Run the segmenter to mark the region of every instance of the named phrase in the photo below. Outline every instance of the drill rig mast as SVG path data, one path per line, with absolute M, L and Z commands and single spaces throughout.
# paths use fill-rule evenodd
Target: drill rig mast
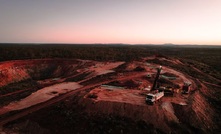
M 161 65 L 158 69 L 157 67 L 157 72 L 156 76 L 154 80 L 153 86 L 152 86 L 151 90 L 155 90 L 157 85 L 157 82 L 159 78 L 160 73 L 162 69 L 162 67 Z

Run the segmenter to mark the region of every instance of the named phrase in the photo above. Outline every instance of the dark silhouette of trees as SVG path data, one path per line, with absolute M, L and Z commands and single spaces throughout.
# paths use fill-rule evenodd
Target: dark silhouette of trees
M 61 44 L 43 44 L 39 45 L 29 44 L 0 44 L 0 61 L 14 60 L 27 59 L 32 59 L 55 58 L 67 58 L 92 60 L 105 61 L 128 61 L 137 60 L 143 57 L 154 55 L 168 56 L 177 58 L 182 59 L 190 59 L 195 60 L 199 62 L 204 63 L 210 66 L 218 71 L 221 71 L 221 47 L 217 47 L 213 48 L 214 47 L 184 46 L 179 46 L 173 45 L 175 46 L 155 45 L 124 45 L 120 44 L 110 45 L 103 45 L 99 44 L 99 45 L 94 44 L 88 45 L 77 44 L 73 45 Z

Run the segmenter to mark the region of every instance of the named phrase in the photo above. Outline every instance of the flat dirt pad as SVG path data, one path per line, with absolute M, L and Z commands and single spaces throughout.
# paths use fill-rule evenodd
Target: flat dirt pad
M 93 66 L 90 68 L 89 69 L 90 71 L 94 71 L 97 75 L 100 75 L 110 73 L 115 71 L 111 70 L 113 69 L 125 63 L 126 62 L 116 62 L 112 63 L 99 63 L 94 66 Z
M 30 107 L 37 104 L 44 102 L 62 94 L 69 92 L 69 91 L 74 90 L 81 87 L 82 86 L 77 83 L 73 82 L 64 82 L 66 83 L 62 83 L 47 87 L 41 89 L 33 93 L 27 97 L 17 102 L 13 102 L 6 106 L 0 109 L 0 115 L 10 111 L 19 110 Z
M 136 90 L 122 89 L 108 89 L 103 87 L 99 87 L 94 89 L 85 96 L 85 97 L 90 98 L 90 96 L 94 96 L 92 98 L 96 101 L 108 101 L 117 102 L 128 103 L 138 105 L 148 105 L 145 102 L 145 95 L 143 95 L 141 94 L 145 91 L 140 90 Z

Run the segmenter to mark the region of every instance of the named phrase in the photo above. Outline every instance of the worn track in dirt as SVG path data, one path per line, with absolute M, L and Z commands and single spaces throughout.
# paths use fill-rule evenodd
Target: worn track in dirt
M 131 74 L 124 77 L 119 78 L 117 79 L 113 79 L 100 82 L 95 84 L 87 85 L 83 87 L 77 89 L 67 93 L 54 98 L 50 100 L 36 105 L 20 111 L 17 111 L 19 112 L 13 115 L 10 115 L 10 117 L 6 117 L 2 119 L 0 119 L 0 126 L 2 126 L 10 122 L 25 116 L 29 114 L 44 108 L 54 104 L 60 101 L 62 101 L 71 96 L 81 91 L 92 88 L 99 86 L 103 84 L 106 84 L 115 81 L 125 80 L 134 78 L 143 76 L 147 74 L 146 72 L 143 72 L 139 73 L 135 73 L 137 74 L 131 73 Z

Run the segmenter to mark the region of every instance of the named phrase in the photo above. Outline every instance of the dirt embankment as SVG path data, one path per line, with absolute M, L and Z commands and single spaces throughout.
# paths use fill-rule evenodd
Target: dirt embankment
M 132 119 L 135 121 L 145 121 L 148 125 L 152 125 L 156 128 L 164 132 L 171 133 L 169 132 L 181 133 L 185 132 L 189 133 L 193 133 L 197 132 L 202 133 L 213 133 L 218 127 L 214 122 L 214 118 L 215 112 L 208 102 L 206 100 L 199 92 L 195 92 L 190 98 L 184 106 L 183 103 L 178 104 L 178 103 L 172 102 L 167 99 L 163 99 L 163 100 L 153 105 L 148 105 L 142 102 L 133 101 L 133 98 L 127 97 L 131 95 L 126 93 L 125 92 L 125 96 L 118 98 L 119 96 L 115 92 L 116 96 L 112 98 L 113 100 L 109 97 L 105 96 L 101 97 L 101 95 L 96 96 L 96 95 L 90 98 L 85 98 L 80 100 L 79 104 L 85 107 L 86 113 L 92 116 L 97 115 L 112 115 L 124 117 Z M 145 97 L 141 97 L 137 98 L 144 101 Z
M 38 80 L 49 78 L 53 78 L 70 75 L 74 73 L 76 71 L 75 68 L 79 66 L 81 62 L 76 60 L 71 60 L 51 59 L 46 59 L 44 60 L 35 60 L 15 61 L 1 62 L 0 65 L 0 87 L 4 86 L 8 84 L 17 82 L 29 79 L 33 79 Z
M 154 127 L 158 128 L 166 132 L 171 131 L 171 130 L 167 124 L 164 122 L 168 121 L 167 115 L 166 117 L 167 112 L 164 112 L 164 109 L 159 105 L 150 106 L 140 105 L 136 105 L 128 103 L 113 102 L 107 101 L 101 101 L 95 102 L 91 100 L 82 100 L 80 103 L 85 106 L 87 113 L 93 115 L 100 115 L 98 114 L 111 115 L 120 116 L 124 117 L 131 118 L 136 121 L 138 121 L 142 120 L 148 123 L 149 124 L 154 125 Z
M 178 104 L 173 104 L 174 110 L 175 110 L 175 114 L 183 124 L 189 127 L 192 131 L 200 133 L 213 133 L 214 131 L 214 130 L 218 129 L 218 127 L 216 123 L 214 121 L 215 112 L 213 108 L 211 108 L 211 106 L 206 100 L 199 92 L 195 92 L 191 97 L 190 101 L 189 99 L 189 104 L 185 106 L 177 105 Z

